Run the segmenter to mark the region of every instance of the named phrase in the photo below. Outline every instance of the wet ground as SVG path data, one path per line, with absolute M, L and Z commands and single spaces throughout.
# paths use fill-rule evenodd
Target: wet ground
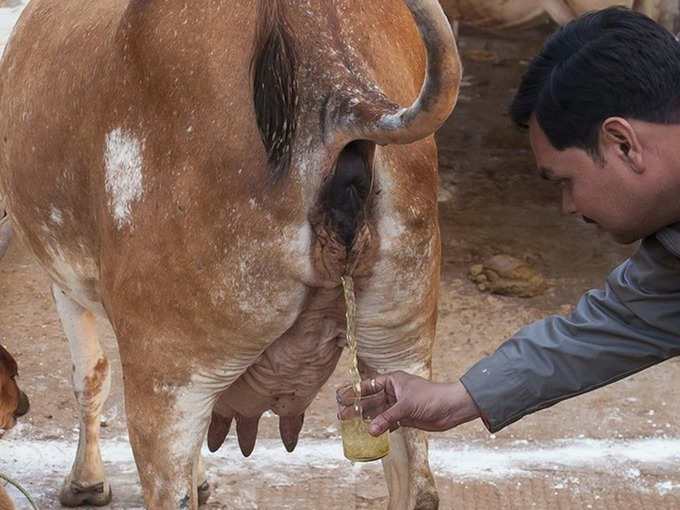
M 498 37 L 463 28 L 460 36 L 466 76 L 456 111 L 438 134 L 441 175 L 441 226 L 443 238 L 443 264 L 438 335 L 433 364 L 436 380 L 452 380 L 522 326 L 547 314 L 566 314 L 584 290 L 601 286 L 608 272 L 635 248 L 619 246 L 577 218 L 559 214 L 559 189 L 537 177 L 525 134 L 513 127 L 504 112 L 527 62 L 537 52 L 547 28 Z M 477 421 L 432 437 L 431 460 L 440 492 L 442 509 L 680 509 L 679 363 L 672 360 L 630 378 L 525 418 L 493 436 Z M 71 361 L 49 291 L 48 280 L 21 245 L 14 244 L 0 266 L 0 340 L 14 354 L 20 366 L 21 384 L 32 400 L 32 412 L 0 440 L 0 470 L 18 479 L 45 509 L 58 509 L 57 490 L 71 463 L 77 438 L 77 418 L 69 380 Z M 208 508 L 265 509 L 384 509 L 387 495 L 379 463 L 353 465 L 342 458 L 332 387 L 346 378 L 347 356 L 309 409 L 297 451 L 287 455 L 278 438 L 276 418 L 264 417 L 256 449 L 249 459 L 243 459 L 231 438 L 217 455 L 206 455 L 213 492 Z M 102 445 L 115 496 L 110 509 L 142 508 L 140 489 L 127 442 L 118 356 L 110 329 L 103 323 L 104 342 L 113 366 L 113 390 L 105 409 Z M 528 261 L 546 277 L 551 286 L 546 295 L 527 299 L 481 294 L 466 277 L 469 266 L 499 252 Z M 14 491 L 18 509 L 29 508 Z

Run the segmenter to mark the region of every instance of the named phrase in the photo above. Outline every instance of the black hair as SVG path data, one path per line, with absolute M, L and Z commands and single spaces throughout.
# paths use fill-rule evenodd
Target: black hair
M 263 144 L 267 152 L 269 167 L 269 181 L 273 183 L 280 181 L 285 174 L 291 162 L 293 141 L 297 127 L 298 93 L 296 74 L 297 57 L 292 33 L 284 15 L 280 0 L 259 0 L 258 25 L 251 66 L 253 78 L 253 99 L 257 122 Z
M 680 124 L 680 43 L 675 36 L 646 16 L 623 7 L 614 7 L 588 13 L 564 26 L 549 38 L 542 51 L 530 64 L 510 107 L 510 116 L 517 125 L 526 127 L 533 113 L 552 145 L 559 150 L 576 147 L 586 150 L 594 157 L 598 155 L 598 133 L 603 121 L 608 117 L 617 116 L 661 124 Z

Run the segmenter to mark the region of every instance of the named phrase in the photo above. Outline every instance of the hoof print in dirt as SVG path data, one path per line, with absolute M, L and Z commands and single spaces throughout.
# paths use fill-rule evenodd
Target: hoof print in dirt
M 521 297 L 532 297 L 544 294 L 548 287 L 544 277 L 524 261 L 508 255 L 500 254 L 492 257 L 481 264 L 475 264 L 469 267 L 469 278 L 476 284 L 478 289 L 483 292 L 490 292 L 501 295 Z

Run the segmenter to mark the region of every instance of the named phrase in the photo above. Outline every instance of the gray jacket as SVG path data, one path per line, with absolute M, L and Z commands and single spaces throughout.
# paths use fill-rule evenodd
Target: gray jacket
M 614 270 L 609 276 L 604 290 L 591 290 L 583 295 L 573 313 L 567 317 L 551 316 L 527 326 L 506 342 L 493 354 L 475 365 L 460 379 L 481 411 L 486 425 L 492 433 L 497 431 L 525 415 L 550 406 L 560 401 L 608 384 L 672 357 L 680 354 L 680 223 L 676 223 L 643 240 L 637 252 Z

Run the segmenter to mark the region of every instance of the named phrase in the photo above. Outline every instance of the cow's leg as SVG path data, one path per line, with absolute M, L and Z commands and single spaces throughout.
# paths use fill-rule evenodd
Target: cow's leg
M 198 474 L 198 501 L 199 505 L 204 505 L 208 500 L 210 496 L 210 486 L 207 477 L 204 460 L 202 455 L 199 455 Z
M 179 373 L 176 366 L 165 355 L 173 350 L 173 345 L 166 343 L 157 349 L 147 350 L 141 355 L 139 348 L 144 341 L 118 342 L 121 347 L 121 361 L 123 366 L 126 408 L 129 435 L 142 486 L 146 508 L 150 510 L 183 509 L 197 509 L 199 504 L 199 484 L 205 480 L 199 480 L 200 464 L 200 448 L 205 438 L 216 394 L 220 389 L 211 388 Z M 181 360 L 194 367 L 194 361 L 184 353 Z M 123 345 L 132 346 L 128 352 Z
M 390 433 L 390 454 L 381 460 L 388 488 L 389 498 L 388 510 L 437 510 L 439 506 L 439 499 L 433 476 L 430 469 L 428 459 L 428 445 L 427 436 L 425 432 L 410 428 L 400 428 Z M 430 379 L 430 371 L 422 367 L 397 367 L 393 365 L 383 368 L 379 366 L 370 367 L 362 361 L 360 368 L 362 379 L 369 378 L 378 373 L 400 369 Z
M 635 0 L 633 6 L 633 10 L 637 11 L 648 16 L 653 19 L 657 20 L 659 14 L 660 6 L 661 1 L 657 0 Z
M 80 419 L 79 441 L 75 460 L 71 472 L 65 481 L 60 494 L 60 501 L 64 506 L 93 505 L 99 506 L 107 504 L 111 498 L 111 491 L 104 469 L 99 445 L 100 431 L 100 416 L 104 402 L 108 396 L 110 387 L 110 371 L 108 361 L 101 348 L 94 314 L 71 299 L 58 286 L 54 285 L 52 289 L 58 313 L 70 345 L 73 364 L 73 385 L 78 407 Z
M 563 0 L 544 0 L 544 9 L 553 20 L 560 25 L 564 25 L 578 16 L 571 7 Z
M 680 2 L 677 0 L 635 0 L 633 9 L 646 15 L 658 22 L 661 25 L 675 34 L 680 30 Z

